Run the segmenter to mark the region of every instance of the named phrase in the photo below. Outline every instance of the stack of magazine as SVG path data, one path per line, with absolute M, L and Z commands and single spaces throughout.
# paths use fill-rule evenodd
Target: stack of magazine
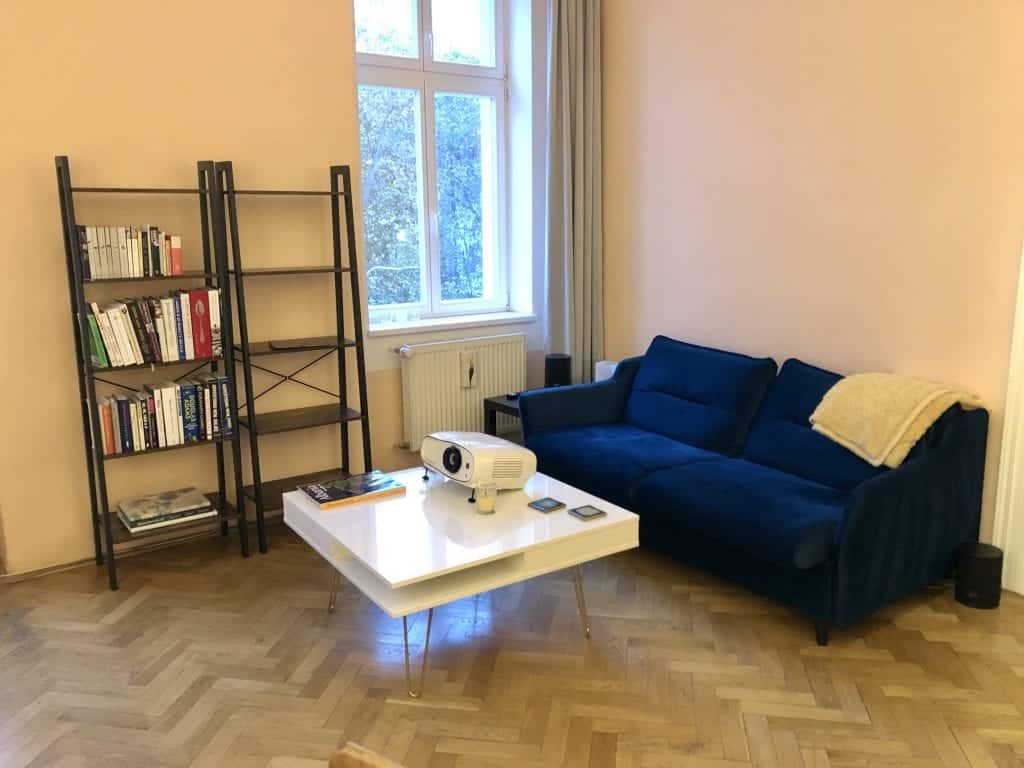
M 305 493 L 322 511 L 354 503 L 376 501 L 405 494 L 405 486 L 388 475 L 377 470 L 366 473 L 347 476 L 298 486 L 299 490 Z
M 133 534 L 195 521 L 216 516 L 218 512 L 211 504 L 209 499 L 193 487 L 188 487 L 126 500 L 120 503 L 117 510 L 118 516 L 129 532 Z

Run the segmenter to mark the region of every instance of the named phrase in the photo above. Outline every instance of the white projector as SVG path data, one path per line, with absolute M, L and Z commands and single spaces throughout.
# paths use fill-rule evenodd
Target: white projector
M 495 490 L 521 489 L 536 471 L 536 455 L 531 451 L 507 440 L 485 434 L 472 432 L 437 432 L 423 438 L 420 451 L 423 465 L 471 489 L 483 488 Z

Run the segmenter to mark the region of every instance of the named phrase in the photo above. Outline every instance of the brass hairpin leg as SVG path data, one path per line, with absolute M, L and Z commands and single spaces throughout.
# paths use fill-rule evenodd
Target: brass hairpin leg
M 407 617 L 402 616 L 403 626 L 403 633 L 405 657 L 405 672 L 408 695 L 412 698 L 417 699 L 422 695 L 426 670 L 433 614 L 432 607 L 428 612 L 428 620 L 422 660 L 421 661 L 418 690 L 413 690 L 411 678 L 409 648 Z
M 331 585 L 328 606 L 328 613 L 333 613 L 335 609 L 336 605 L 337 594 L 340 587 L 341 578 L 341 574 L 332 567 Z
M 580 565 L 573 566 L 573 578 L 578 608 L 585 637 L 589 640 L 591 633 L 589 619 L 586 606 L 582 582 L 582 575 Z

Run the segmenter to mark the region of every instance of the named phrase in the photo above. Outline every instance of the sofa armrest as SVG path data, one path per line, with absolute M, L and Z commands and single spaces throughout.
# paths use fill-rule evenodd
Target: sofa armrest
M 947 572 L 961 543 L 977 540 L 979 530 L 988 420 L 987 410 L 965 411 L 956 405 L 937 422 L 900 467 L 864 482 L 853 492 L 838 541 L 835 575 L 833 614 L 835 623 L 845 626 L 864 617 L 881 605 L 900 598 L 941 579 Z
M 622 420 L 626 401 L 642 357 L 624 359 L 618 364 L 612 377 L 600 382 L 532 390 L 522 393 L 519 403 L 524 439 L 528 440 L 533 435 L 552 430 L 617 422 Z

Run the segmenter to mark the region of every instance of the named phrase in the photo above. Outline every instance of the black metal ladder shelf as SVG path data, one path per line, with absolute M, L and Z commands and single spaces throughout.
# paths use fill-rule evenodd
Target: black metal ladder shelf
M 218 484 L 217 492 L 206 494 L 217 511 L 222 535 L 227 535 L 230 521 L 236 521 L 242 557 L 249 554 L 245 504 L 232 504 L 228 498 L 224 451 L 225 442 L 232 450 L 235 499 L 244 499 L 236 397 L 232 397 L 229 404 L 232 423 L 236 425 L 231 434 L 184 444 L 105 456 L 95 382 L 131 390 L 108 376 L 123 371 L 192 366 L 180 379 L 208 365 L 212 373 L 223 363 L 230 393 L 236 392 L 231 290 L 226 262 L 211 244 L 211 230 L 215 240 L 219 221 L 223 221 L 223 194 L 218 185 L 213 161 L 200 161 L 197 165 L 197 188 L 87 187 L 73 185 L 68 156 L 55 157 L 56 174 L 76 356 L 95 555 L 97 565 L 107 564 L 110 590 L 118 589 L 116 545 L 138 541 L 150 535 L 192 535 L 210 523 L 211 518 L 133 535 L 114 523 L 109 501 L 105 465 L 110 460 L 157 454 L 173 450 L 210 445 L 215 446 Z M 94 284 L 147 285 L 159 281 L 190 282 L 201 281 L 205 287 L 218 288 L 221 304 L 221 322 L 222 356 L 204 359 L 117 367 L 95 368 L 90 352 L 89 331 L 86 325 L 87 289 Z M 177 275 L 86 279 L 80 257 L 74 200 L 76 194 L 178 195 L 196 196 L 199 206 L 203 260 L 202 270 L 190 270 Z
M 350 474 L 349 422 L 359 421 L 362 429 L 363 471 L 372 469 L 361 303 L 350 166 L 331 166 L 329 171 L 330 191 L 235 189 L 232 162 L 215 163 L 218 186 L 223 190 L 222 226 L 215 226 L 215 247 L 234 281 L 238 315 L 237 363 L 241 366 L 245 400 L 237 423 L 248 432 L 253 483 L 244 487 L 241 498 L 251 499 L 255 505 L 259 551 L 267 552 L 266 512 L 281 508 L 281 495 L 304 483 Z M 244 196 L 292 196 L 329 198 L 331 207 L 333 262 L 325 265 L 264 267 L 245 267 L 241 252 L 237 198 Z M 333 277 L 336 333 L 332 336 L 250 341 L 248 330 L 245 280 L 297 275 L 328 275 Z M 259 443 L 264 435 L 339 424 L 341 455 L 341 466 L 263 482 Z M 283 410 L 256 412 L 256 400 L 287 383 L 299 384 L 327 396 L 338 402 Z M 338 392 L 333 392 L 297 378 L 301 373 L 336 353 Z M 313 353 L 312 359 L 285 374 L 253 359 L 294 353 Z M 350 407 L 347 380 L 347 350 L 354 351 L 358 384 L 358 410 Z M 346 339 L 344 283 L 347 274 L 349 281 L 353 336 Z M 261 392 L 254 392 L 253 371 L 259 371 L 279 378 Z

